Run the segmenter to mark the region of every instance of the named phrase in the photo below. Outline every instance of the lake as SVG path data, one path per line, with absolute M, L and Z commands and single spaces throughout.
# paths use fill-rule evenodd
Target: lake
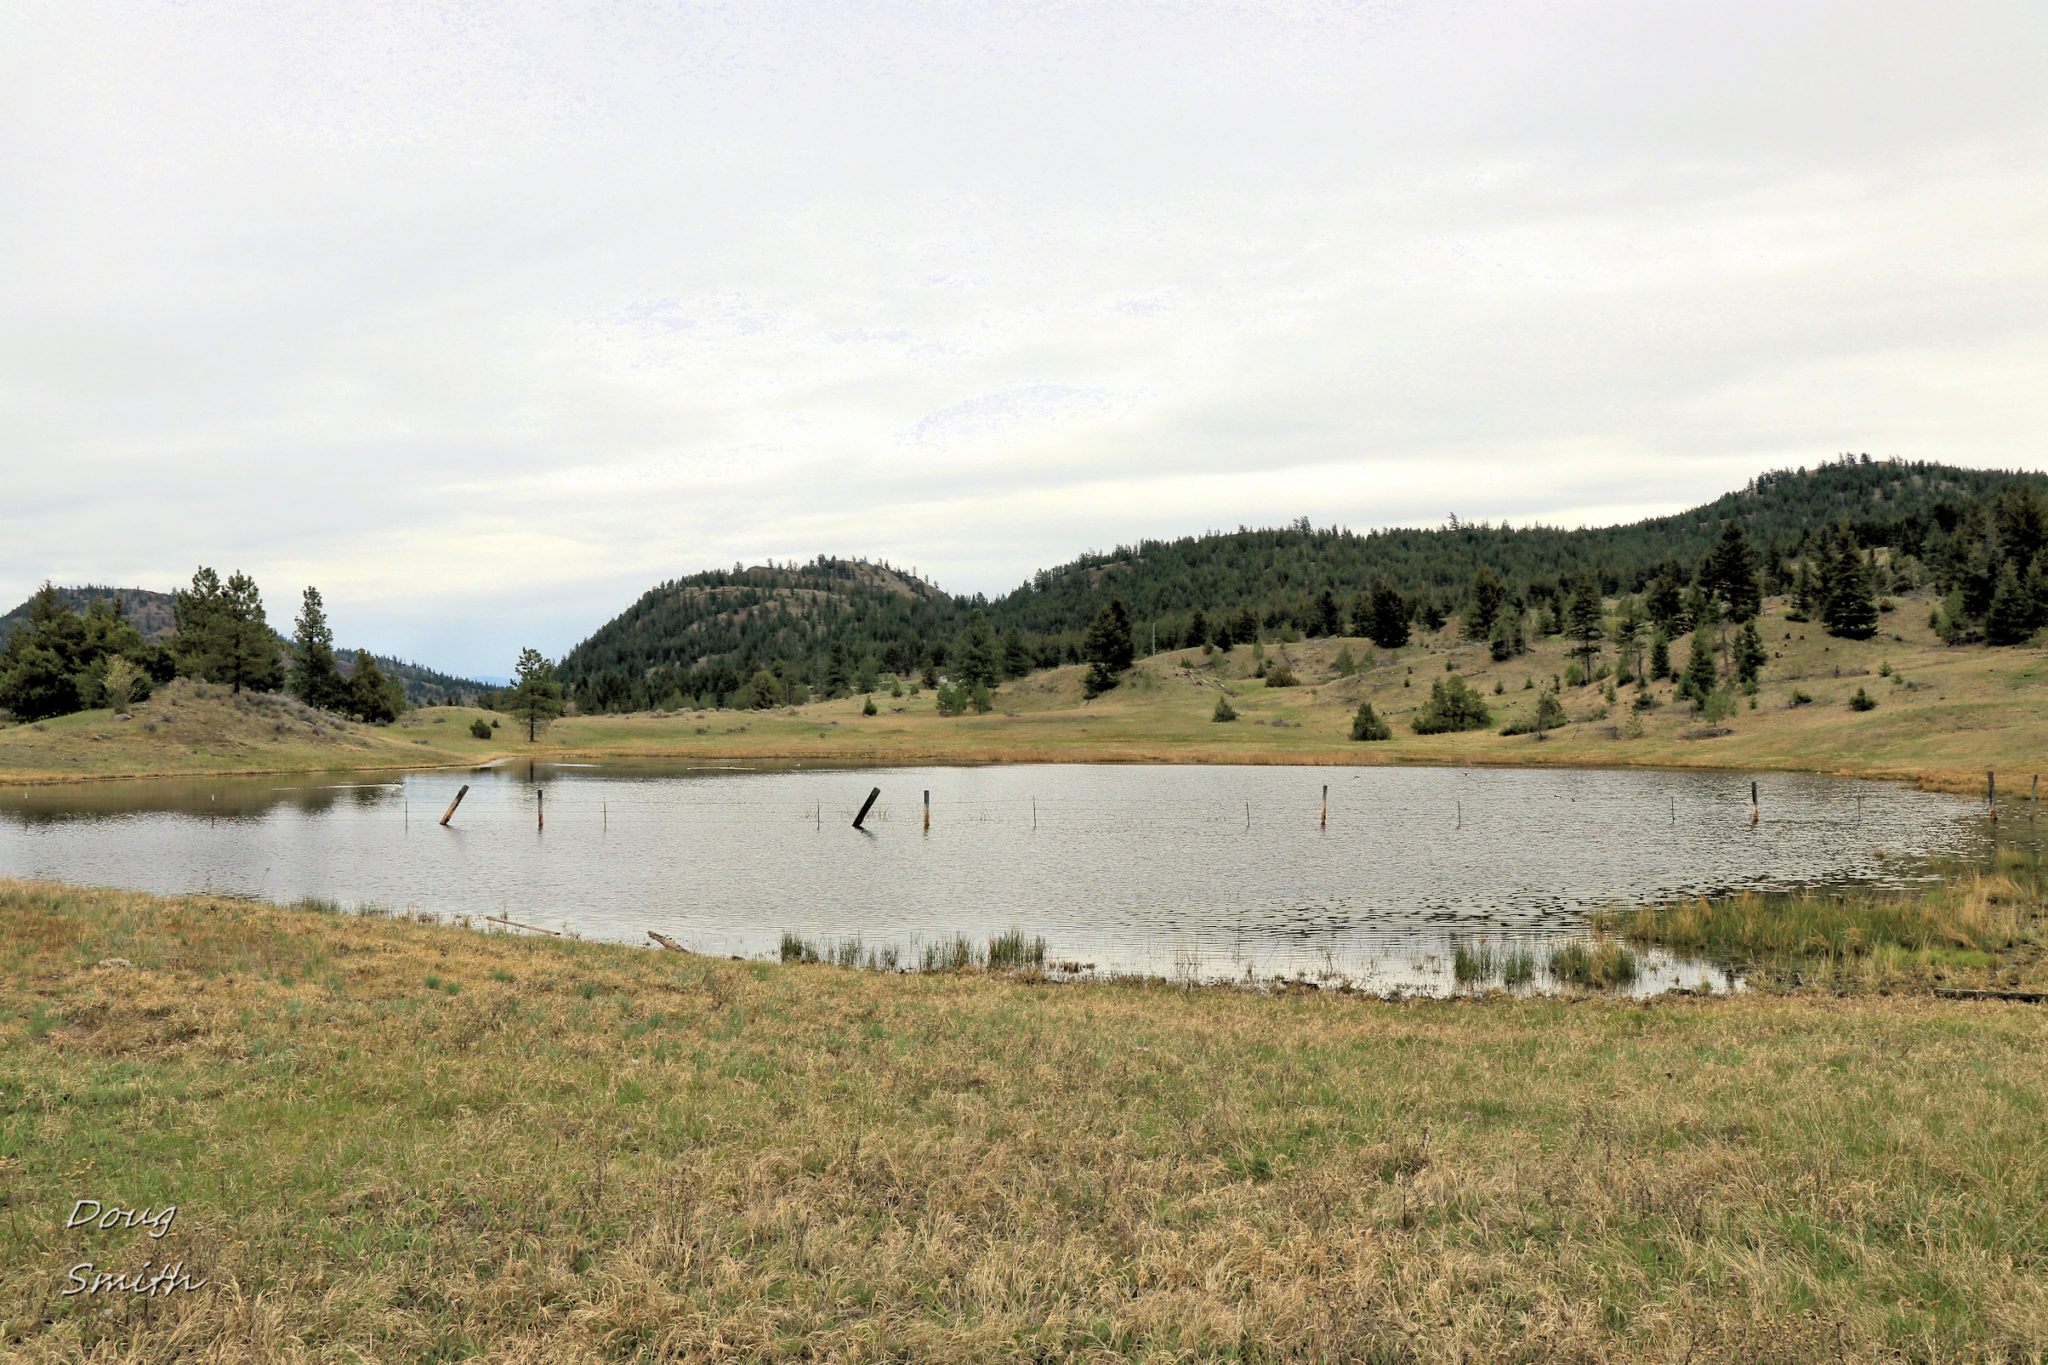
M 169 780 L 0 789 L 0 873 L 170 893 L 201 892 L 512 920 L 594 938 L 643 943 L 650 929 L 715 955 L 772 956 L 785 931 L 827 944 L 852 937 L 915 962 L 922 946 L 962 933 L 980 941 L 1012 927 L 1046 938 L 1049 958 L 1074 970 L 1236 981 L 1305 975 L 1374 989 L 1445 990 L 1453 944 L 1549 949 L 1601 905 L 1803 884 L 1899 886 L 1930 875 L 1930 859 L 1985 857 L 1992 843 L 1981 803 L 1892 785 L 1795 774 L 1624 770 L 1058 765 L 902 768 L 513 764 L 472 771 Z M 1696 983 L 1704 968 L 1651 956 L 1641 990 Z M 882 792 L 861 833 L 849 826 L 871 787 Z M 470 789 L 448 828 L 436 823 L 461 784 Z M 1763 821 L 1750 825 L 1750 781 L 1758 782 Z

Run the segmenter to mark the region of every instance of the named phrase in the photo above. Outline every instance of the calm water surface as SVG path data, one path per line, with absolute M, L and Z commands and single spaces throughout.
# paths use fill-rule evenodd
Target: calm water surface
M 1588 909 L 1686 894 L 1818 883 L 1900 885 L 1926 875 L 1930 857 L 1982 858 L 1991 844 L 1977 802 L 1892 786 L 1801 775 L 1580 770 L 1109 766 L 771 769 L 523 765 L 382 777 L 208 779 L 0 790 L 0 873 L 174 893 L 197 891 L 510 918 L 591 937 L 641 943 L 655 929 L 703 952 L 771 955 L 784 931 L 902 950 L 960 932 L 979 940 L 1013 926 L 1047 938 L 1051 958 L 1096 970 L 1239 979 L 1310 974 L 1375 988 L 1444 989 L 1454 942 L 1546 950 L 1583 929 Z M 1653 959 L 1644 990 L 1698 982 L 1701 965 Z M 862 833 L 849 822 L 872 786 L 883 792 Z M 461 784 L 471 787 L 450 828 L 435 823 Z M 1750 826 L 1751 777 L 1759 783 L 1764 822 Z M 922 829 L 922 792 L 930 791 L 932 828 Z

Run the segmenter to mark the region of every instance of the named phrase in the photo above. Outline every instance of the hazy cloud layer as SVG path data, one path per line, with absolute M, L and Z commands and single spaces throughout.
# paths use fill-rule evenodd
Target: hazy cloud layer
M 1299 516 L 1360 527 L 1470 517 L 1606 522 L 1711 498 L 1761 469 L 1855 451 L 2040 468 L 2048 390 L 2048 9 L 2039 4 L 1643 4 L 173 5 L 66 3 L 0 9 L 0 596 L 14 602 L 44 576 L 173 585 L 201 561 L 255 573 L 282 623 L 306 581 L 324 589 L 343 641 L 494 674 L 527 642 L 558 654 L 654 580 L 706 567 L 826 552 L 888 557 L 957 590 L 999 592 L 1084 547 Z

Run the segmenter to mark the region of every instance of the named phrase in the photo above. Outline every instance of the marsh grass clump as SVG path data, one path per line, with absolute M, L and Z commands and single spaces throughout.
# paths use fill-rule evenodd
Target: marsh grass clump
M 1639 978 L 1639 965 L 1635 953 L 1623 945 L 1604 940 L 1589 943 L 1574 941 L 1551 952 L 1547 965 L 1551 977 L 1560 983 L 1589 989 L 1605 989 L 1632 984 Z
M 1515 950 L 1504 955 L 1501 964 L 1502 983 L 1509 987 L 1519 987 L 1529 984 L 1534 978 L 1537 963 L 1534 954 L 1526 950 Z
M 1493 978 L 1499 964 L 1492 946 L 1484 943 L 1473 945 L 1458 943 L 1453 948 L 1453 972 L 1455 981 L 1461 985 L 1480 983 Z
M 839 939 L 829 949 L 829 959 L 833 964 L 843 968 L 856 968 L 864 965 L 864 955 L 862 939 L 857 935 Z
M 1046 943 L 1042 936 L 1027 937 L 1022 930 L 1014 928 L 998 935 L 989 941 L 986 956 L 987 964 L 991 970 L 1043 967 L 1046 955 Z
M 821 961 L 823 956 L 817 943 L 785 930 L 780 937 L 779 950 L 779 960 L 785 963 L 813 963 Z
M 981 964 L 982 957 L 973 941 L 962 933 L 923 946 L 921 969 L 927 973 L 969 970 Z

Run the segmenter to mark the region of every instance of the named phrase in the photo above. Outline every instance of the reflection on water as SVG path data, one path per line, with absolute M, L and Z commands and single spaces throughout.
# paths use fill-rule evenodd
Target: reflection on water
M 1981 857 L 1989 838 L 1973 802 L 1896 787 L 1803 775 L 1580 770 L 1025 765 L 900 769 L 509 765 L 475 772 L 157 781 L 0 790 L 0 873 L 172 892 L 204 891 L 495 916 L 635 943 L 655 929 L 703 952 L 772 954 L 782 932 L 899 947 L 914 962 L 920 943 L 962 932 L 980 940 L 1014 925 L 1043 936 L 1057 961 L 1205 980 L 1307 974 L 1379 989 L 1446 989 L 1454 944 L 1548 954 L 1597 905 L 1816 882 L 1898 885 L 1922 875 L 1929 856 Z M 1697 983 L 1701 967 L 1651 959 L 1642 989 Z M 849 822 L 872 786 L 883 792 L 861 833 Z M 449 828 L 436 823 L 462 783 L 471 788 Z M 1764 819 L 1750 822 L 1753 776 Z

